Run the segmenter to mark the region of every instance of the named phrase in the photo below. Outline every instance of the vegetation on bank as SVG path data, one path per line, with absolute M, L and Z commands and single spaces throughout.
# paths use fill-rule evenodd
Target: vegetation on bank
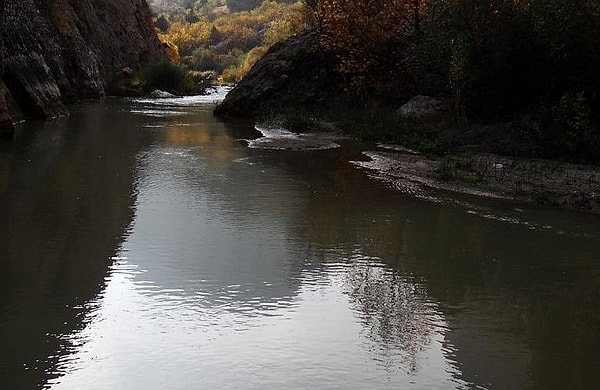
M 600 73 L 595 69 L 600 59 L 600 3 L 594 0 L 584 0 L 575 3 L 568 0 L 396 0 L 305 0 L 312 26 L 320 31 L 322 48 L 336 52 L 336 68 L 343 77 L 347 94 L 346 112 L 334 103 L 326 117 L 337 115 L 341 127 L 364 138 L 394 141 L 443 153 L 470 145 L 490 151 L 525 156 L 564 158 L 573 161 L 600 162 Z M 433 96 L 447 101 L 450 109 L 447 120 L 413 122 L 400 117 L 394 111 L 416 94 Z
M 444 144 L 467 141 L 459 139 L 472 129 L 472 121 L 485 124 L 503 122 L 503 126 L 484 126 L 485 131 L 501 144 L 527 144 L 518 152 L 544 156 L 563 156 L 573 159 L 596 161 L 600 160 L 600 74 L 595 70 L 600 58 L 600 3 L 594 0 L 571 1 L 563 0 L 384 0 L 375 3 L 368 0 L 307 0 L 306 4 L 312 12 L 312 23 L 322 31 L 322 44 L 337 53 L 339 71 L 345 75 L 349 89 L 367 101 L 375 101 L 384 107 L 394 109 L 414 95 L 427 95 L 446 98 L 450 101 L 456 134 L 443 134 L 437 142 Z M 405 138 L 414 126 L 401 123 L 384 123 L 381 127 L 395 129 L 382 137 Z M 371 116 L 368 109 L 365 114 L 372 117 L 366 122 L 399 121 L 388 109 Z M 493 134 L 495 130 L 506 134 Z M 378 133 L 379 129 L 366 132 Z
M 583 145 L 587 138 L 579 138 L 558 124 L 552 122 L 553 117 L 542 117 L 543 114 L 535 113 L 504 120 L 488 120 L 459 118 L 452 116 L 436 116 L 429 118 L 407 118 L 399 115 L 393 107 L 381 105 L 371 101 L 358 104 L 344 100 L 308 110 L 302 107 L 282 109 L 275 112 L 263 112 L 258 115 L 258 120 L 267 123 L 274 123 L 296 132 L 322 131 L 334 128 L 352 137 L 375 143 L 384 143 L 401 145 L 429 156 L 444 156 L 459 153 L 473 153 L 482 152 L 519 157 L 527 157 L 557 159 L 573 162 L 596 164 L 600 162 L 600 148 L 595 144 Z M 577 143 L 568 144 L 563 141 L 567 137 L 578 139 Z M 541 123 L 551 123 L 552 128 L 543 129 Z M 597 129 L 597 124 L 593 123 L 589 127 Z

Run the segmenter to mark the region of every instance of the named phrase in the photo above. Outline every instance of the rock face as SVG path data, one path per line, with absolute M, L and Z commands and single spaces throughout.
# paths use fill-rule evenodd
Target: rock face
M 0 2 L 1 31 L 4 45 L 3 78 L 7 99 L 20 108 L 25 115 L 43 118 L 59 116 L 68 113 L 63 103 L 82 98 L 104 97 L 107 83 L 126 66 L 135 69 L 155 59 L 166 58 L 164 49 L 153 29 L 150 10 L 145 0 L 20 0 Z M 0 113 L 5 108 L 0 100 Z
M 12 133 L 13 128 L 5 97 L 5 88 L 4 84 L 0 78 L 0 137 L 2 137 Z M 0 76 L 2 73 L 2 67 L 4 56 L 4 52 L 3 39 L 2 34 L 0 34 Z M 3 13 L 0 11 L 0 26 L 4 26 Z M 0 10 L 3 10 L 4 8 L 4 0 L 0 0 Z
M 340 77 L 335 70 L 335 58 L 333 54 L 322 47 L 319 42 L 318 34 L 313 31 L 308 31 L 276 44 L 255 64 L 247 75 L 228 94 L 226 98 L 215 110 L 215 115 L 228 116 L 254 116 L 266 111 L 298 107 L 314 107 L 327 102 L 332 97 L 339 93 Z
M 8 135 L 12 133 L 13 129 L 12 121 L 9 113 L 6 101 L 4 94 L 4 85 L 0 81 L 0 137 Z

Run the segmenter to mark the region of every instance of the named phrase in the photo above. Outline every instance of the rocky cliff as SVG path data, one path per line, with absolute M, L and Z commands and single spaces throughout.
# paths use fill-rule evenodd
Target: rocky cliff
M 165 58 L 164 49 L 153 30 L 150 10 L 145 0 L 31 0 L 7 1 L 1 0 L 0 5 L 1 30 L 4 47 L 3 63 L 5 91 L 11 110 L 20 109 L 24 115 L 43 118 L 59 116 L 68 113 L 63 103 L 82 98 L 104 97 L 107 83 L 126 68 L 135 69 L 155 59 Z M 0 116 L 7 111 L 0 98 Z
M 0 138 L 12 132 L 12 122 L 9 114 L 8 109 L 5 98 L 4 89 L 5 89 L 4 84 L 0 77 Z M 3 37 L 0 33 L 0 76 L 3 72 L 3 67 L 2 67 L 4 56 Z M 4 26 L 3 14 L 4 13 L 0 12 L 0 26 Z M 0 0 L 0 10 L 4 10 L 4 0 Z
M 262 113 L 283 110 L 321 106 L 340 93 L 340 76 L 335 70 L 335 55 L 323 47 L 320 43 L 318 34 L 313 31 L 307 31 L 274 45 L 252 68 L 248 74 L 243 78 L 216 109 L 214 114 L 224 116 L 254 116 Z

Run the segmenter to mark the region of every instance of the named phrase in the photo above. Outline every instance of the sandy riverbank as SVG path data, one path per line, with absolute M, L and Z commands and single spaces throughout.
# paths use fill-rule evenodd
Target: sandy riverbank
M 375 171 L 377 176 L 393 182 L 395 187 L 401 190 L 409 188 L 413 191 L 425 191 L 429 188 L 463 193 L 486 197 L 508 199 L 525 202 L 532 202 L 600 213 L 600 168 L 595 166 L 579 165 L 548 160 L 519 158 L 486 154 L 460 154 L 434 159 L 391 145 L 380 145 L 376 150 L 363 152 L 370 160 L 355 163 L 360 166 Z

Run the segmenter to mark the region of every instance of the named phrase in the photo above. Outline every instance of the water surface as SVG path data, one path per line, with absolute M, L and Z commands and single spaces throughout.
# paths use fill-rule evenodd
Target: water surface
M 252 123 L 224 123 L 212 117 L 213 97 L 157 100 L 109 100 L 75 106 L 71 117 L 42 123 L 21 123 L 14 141 L 0 147 L 0 389 L 398 389 L 500 389 L 597 388 L 599 384 L 600 317 L 597 304 L 600 293 L 600 220 L 596 216 L 468 197 L 414 197 L 376 179 L 354 162 L 364 158 L 362 145 L 349 141 L 335 141 L 342 146 L 331 150 L 293 151 L 249 148 L 247 140 L 260 136 Z

